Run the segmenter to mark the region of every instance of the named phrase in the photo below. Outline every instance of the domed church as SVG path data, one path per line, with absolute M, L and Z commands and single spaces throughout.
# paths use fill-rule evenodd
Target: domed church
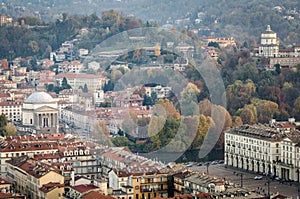
M 58 105 L 56 101 L 47 93 L 43 92 L 34 92 L 23 102 L 22 113 L 22 125 L 25 131 L 29 131 L 33 133 L 53 133 L 58 132 L 58 128 L 59 124 L 58 119 Z

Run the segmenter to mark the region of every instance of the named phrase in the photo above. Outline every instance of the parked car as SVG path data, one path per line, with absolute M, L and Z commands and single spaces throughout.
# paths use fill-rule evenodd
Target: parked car
M 218 164 L 218 161 L 213 161 L 209 164 L 214 165 Z
M 224 164 L 224 160 L 220 160 L 219 159 L 218 164 Z
M 254 180 L 260 180 L 264 177 L 262 176 L 256 176 L 255 175 Z
M 277 175 L 275 178 L 276 181 L 280 181 L 280 179 Z

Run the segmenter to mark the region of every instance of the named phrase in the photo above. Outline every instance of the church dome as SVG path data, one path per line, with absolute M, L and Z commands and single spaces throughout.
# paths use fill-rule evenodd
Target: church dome
M 54 101 L 54 100 L 48 93 L 44 92 L 35 92 L 31 94 L 24 102 L 25 103 L 53 103 Z

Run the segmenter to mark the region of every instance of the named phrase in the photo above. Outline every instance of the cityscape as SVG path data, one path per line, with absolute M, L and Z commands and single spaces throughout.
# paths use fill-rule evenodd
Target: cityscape
M 243 3 L 232 0 L 226 1 L 167 1 L 158 3 L 144 1 L 120 0 L 108 1 L 104 0 L 72 1 L 2 0 L 0 9 L 0 199 L 184 199 L 215 199 L 220 198 L 263 199 L 300 198 L 300 3 L 294 0 L 285 2 L 267 0 L 263 3 L 253 0 Z

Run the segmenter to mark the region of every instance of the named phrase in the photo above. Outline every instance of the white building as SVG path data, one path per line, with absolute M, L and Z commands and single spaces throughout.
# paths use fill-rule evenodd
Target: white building
M 261 34 L 261 40 L 259 48 L 259 56 L 262 57 L 278 57 L 279 53 L 279 38 L 277 38 L 277 33 L 271 30 L 270 24 L 269 26 L 268 24 L 266 31 Z
M 98 89 L 102 89 L 106 81 L 107 84 L 108 80 L 108 79 L 100 75 L 88 74 L 84 74 L 78 73 L 80 74 L 68 73 L 60 73 L 54 77 L 55 81 L 60 85 L 62 84 L 62 81 L 64 77 L 66 78 L 68 83 L 73 89 L 77 89 L 81 86 L 82 87 L 84 87 L 85 83 L 87 86 L 89 91 L 93 91 Z
M 281 151 L 281 159 L 278 163 L 280 169 L 280 173 L 279 177 L 283 179 L 289 179 L 295 181 L 300 182 L 299 174 L 300 168 L 300 134 L 299 132 L 295 133 L 289 134 L 282 142 Z
M 14 101 L 7 101 L 5 102 L 0 102 L 0 114 L 4 114 L 9 121 L 21 121 L 22 117 L 22 102 Z
M 170 87 L 166 87 L 159 85 L 158 85 L 154 87 L 144 87 L 145 89 L 145 94 L 149 96 L 151 96 L 152 91 L 153 92 L 156 93 L 158 99 L 161 99 L 170 97 L 172 88 Z
M 263 172 L 278 176 L 278 171 L 276 163 L 280 160 L 281 150 L 281 142 L 283 138 L 283 134 L 279 132 L 272 128 L 267 127 L 262 125 L 242 125 L 244 126 L 235 127 L 230 129 L 225 132 L 224 136 L 225 152 L 224 156 L 225 160 L 225 164 L 250 171 Z
M 225 164 L 231 166 L 254 172 L 261 172 L 284 179 L 296 181 L 300 182 L 300 178 L 299 174 L 300 170 L 300 132 L 294 130 L 288 131 L 274 127 L 273 128 L 260 125 L 244 125 L 239 127 L 231 128 L 224 133 L 225 139 L 224 143 L 225 145 Z
M 26 129 L 27 130 L 31 129 L 32 132 L 37 131 L 41 132 L 42 131 L 50 133 L 53 132 L 58 132 L 58 125 L 59 127 L 58 118 L 58 106 L 56 101 L 48 94 L 44 92 L 34 92 L 24 101 L 22 111 L 22 124 Z
M 71 62 L 66 61 L 58 64 L 58 72 L 63 72 L 74 73 L 78 73 L 83 69 L 83 65 L 80 61 L 76 60 L 75 60 Z

